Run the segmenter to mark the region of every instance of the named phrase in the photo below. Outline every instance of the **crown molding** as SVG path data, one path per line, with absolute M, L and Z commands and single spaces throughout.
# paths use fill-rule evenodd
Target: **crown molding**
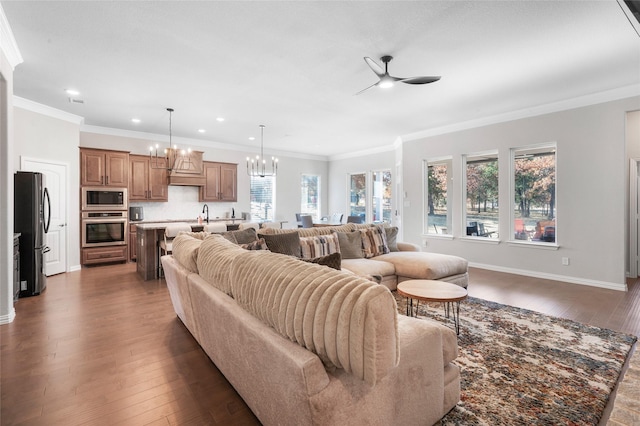
M 18 47 L 12 31 L 1 4 L 0 5 L 0 51 L 2 51 L 7 58 L 10 65 L 13 70 L 19 64 L 23 62 L 23 59 Z
M 418 132 L 401 136 L 403 142 L 444 134 L 495 124 L 552 113 L 575 109 L 636 96 L 640 96 L 640 84 L 637 84 L 592 94 L 557 102 L 519 110 L 506 113 L 453 124 L 445 126 L 428 129 Z
M 342 160 L 376 154 L 386 152 L 395 151 L 396 147 L 396 142 L 392 145 L 386 145 L 365 150 L 348 153 L 333 155 L 329 156 L 328 159 L 330 161 Z
M 78 125 L 82 125 L 84 121 L 84 117 L 73 114 L 42 104 L 23 98 L 13 95 L 13 106 L 44 115 L 53 118 L 65 121 Z
M 168 138 L 166 134 L 159 134 L 112 128 L 83 124 L 80 128 L 81 132 L 129 138 L 151 141 L 164 141 Z M 172 140 L 180 145 L 204 148 L 213 148 L 222 150 L 254 153 L 259 149 L 253 146 L 230 144 L 212 141 L 206 141 L 198 139 L 179 137 L 173 135 Z M 323 156 L 285 151 L 271 150 L 269 150 L 270 155 L 276 155 L 282 157 L 296 158 L 321 161 L 328 161 L 328 156 Z

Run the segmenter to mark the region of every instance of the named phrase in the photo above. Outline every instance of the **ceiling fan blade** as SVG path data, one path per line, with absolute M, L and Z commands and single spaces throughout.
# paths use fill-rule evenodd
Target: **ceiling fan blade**
M 379 81 L 375 83 L 356 93 L 356 94 L 353 96 L 358 95 L 367 90 L 373 87 L 378 85 L 381 82 Z
M 378 77 L 382 77 L 385 73 L 381 66 L 370 58 L 368 57 L 364 57 L 365 62 L 366 62 L 371 69 Z
M 440 80 L 441 76 L 424 76 L 420 77 L 415 77 L 399 79 L 397 80 L 408 84 L 426 84 L 434 82 Z

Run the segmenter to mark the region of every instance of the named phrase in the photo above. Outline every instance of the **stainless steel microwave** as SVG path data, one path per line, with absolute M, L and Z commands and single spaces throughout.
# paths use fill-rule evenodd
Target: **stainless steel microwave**
M 107 210 L 128 210 L 128 193 L 127 188 L 92 187 L 91 187 L 81 187 L 81 209 L 84 211 Z

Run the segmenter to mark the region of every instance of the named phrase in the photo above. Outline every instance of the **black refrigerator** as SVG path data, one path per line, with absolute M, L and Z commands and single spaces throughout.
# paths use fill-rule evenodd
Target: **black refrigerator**
M 46 277 L 44 271 L 44 254 L 50 250 L 45 243 L 45 235 L 48 231 L 51 209 L 49 194 L 44 184 L 44 177 L 42 173 L 32 172 L 16 172 L 14 176 L 14 232 L 21 233 L 20 242 L 20 290 L 19 297 L 33 296 L 38 295 L 46 288 Z

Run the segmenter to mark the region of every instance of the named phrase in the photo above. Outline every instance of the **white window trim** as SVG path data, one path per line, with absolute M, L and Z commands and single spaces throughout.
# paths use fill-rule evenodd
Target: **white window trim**
M 461 235 L 460 240 L 477 241 L 498 244 L 502 239 L 499 231 L 498 238 L 492 239 L 493 238 L 468 236 L 466 235 L 467 213 L 467 209 L 466 205 L 467 199 L 467 158 L 471 157 L 495 155 L 498 166 L 498 199 L 500 196 L 500 183 L 499 150 L 489 150 L 487 151 L 475 152 L 467 154 L 463 154 L 462 157 L 461 171 L 462 175 L 461 181 L 462 185 L 461 192 L 461 203 L 462 211 L 460 225 Z M 498 215 L 498 230 L 500 230 L 500 215 Z M 488 240 L 494 240 L 492 241 L 486 241 Z
M 510 246 L 517 247 L 539 248 L 543 249 L 556 250 L 560 248 L 558 231 L 561 227 L 559 225 L 559 220 L 560 212 L 558 208 L 558 198 L 557 193 L 559 185 L 558 180 L 558 162 L 559 154 L 556 141 L 544 143 L 520 146 L 510 148 L 509 175 L 509 212 L 510 218 L 508 239 L 506 239 Z M 515 156 L 515 152 L 519 150 L 532 149 L 546 149 L 546 148 L 555 150 L 555 188 L 556 212 L 555 216 L 556 226 L 554 243 L 535 241 L 521 241 L 515 239 Z
M 429 164 L 448 163 L 447 176 L 447 201 L 453 201 L 453 195 L 450 191 L 453 189 L 450 185 L 453 181 L 453 158 L 452 154 L 447 156 L 435 157 L 422 160 L 422 235 L 432 237 L 439 236 L 440 238 L 449 237 L 447 236 L 453 237 L 453 229 L 450 229 L 447 234 L 438 234 L 434 232 L 429 232 L 428 213 L 429 209 L 428 202 L 428 168 Z M 451 202 L 447 202 L 447 216 L 448 228 L 453 228 L 453 214 Z

